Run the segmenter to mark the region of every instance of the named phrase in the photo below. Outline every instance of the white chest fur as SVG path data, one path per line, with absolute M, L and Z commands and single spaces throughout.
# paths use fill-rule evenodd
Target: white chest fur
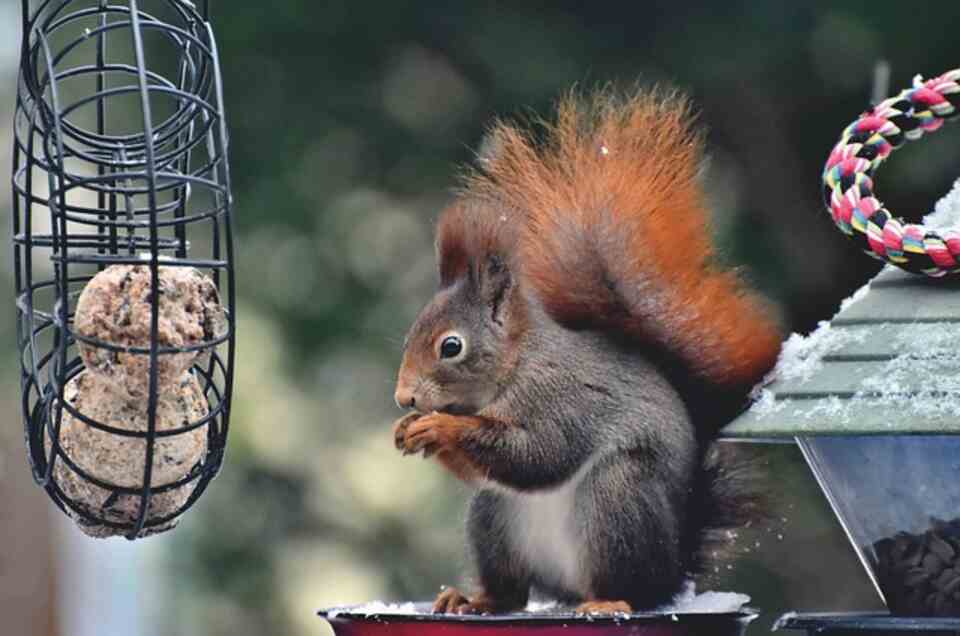
M 527 562 L 529 567 L 543 580 L 564 589 L 583 594 L 588 584 L 584 563 L 585 553 L 585 538 L 577 522 L 575 511 L 577 490 L 592 467 L 591 462 L 579 469 L 567 482 L 551 490 L 531 494 L 509 491 L 508 498 L 512 509 L 508 527 L 510 541 L 514 548 Z

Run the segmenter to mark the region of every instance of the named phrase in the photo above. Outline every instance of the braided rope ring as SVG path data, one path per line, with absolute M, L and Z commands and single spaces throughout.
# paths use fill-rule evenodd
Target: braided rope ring
M 911 88 L 881 102 L 845 128 L 840 139 L 829 156 L 822 177 L 825 205 L 839 229 L 858 242 L 867 254 L 911 272 L 937 277 L 960 272 L 960 228 L 944 231 L 942 235 L 920 224 L 912 224 L 892 215 L 874 195 L 873 173 L 893 151 L 909 140 L 919 139 L 925 133 L 937 131 L 946 120 L 960 114 L 960 67 L 925 82 L 917 75 Z

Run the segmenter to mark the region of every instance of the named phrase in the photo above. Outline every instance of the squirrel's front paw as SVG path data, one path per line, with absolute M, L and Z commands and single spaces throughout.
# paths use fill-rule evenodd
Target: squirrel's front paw
M 398 436 L 398 447 L 406 454 L 416 454 L 423 451 L 425 458 L 437 452 L 454 449 L 457 445 L 466 426 L 462 418 L 444 413 L 431 413 L 414 419 L 403 425 L 403 439 L 401 444 Z
M 460 445 L 467 433 L 479 431 L 484 425 L 484 421 L 480 418 L 469 416 L 458 416 L 437 412 L 425 415 L 413 413 L 404 416 L 394 424 L 395 445 L 405 455 L 416 454 L 422 451 L 425 458 L 437 455 L 437 459 L 456 476 L 466 482 L 472 482 L 486 477 L 487 471 Z
M 407 430 L 410 424 L 422 417 L 423 413 L 414 412 L 410 412 L 398 419 L 393 425 L 394 442 L 397 449 L 403 451 L 405 448 L 405 439 Z

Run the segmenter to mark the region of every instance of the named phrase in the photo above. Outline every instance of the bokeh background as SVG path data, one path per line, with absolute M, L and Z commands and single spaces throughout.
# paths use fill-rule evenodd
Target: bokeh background
M 464 578 L 462 516 L 468 492 L 435 466 L 394 452 L 388 426 L 399 413 L 391 399 L 402 336 L 434 285 L 431 225 L 491 118 L 546 111 L 569 86 L 666 82 L 690 93 L 710 134 L 706 181 L 716 210 L 714 228 L 726 255 L 781 304 L 789 329 L 804 332 L 833 314 L 840 300 L 870 277 L 879 266 L 850 247 L 821 210 L 818 178 L 822 163 L 844 124 L 868 105 L 877 61 L 890 61 L 892 90 L 908 85 L 914 74 L 934 75 L 960 63 L 960 3 L 908 6 L 897 2 L 797 1 L 595 3 L 311 1 L 212 1 L 225 82 L 236 212 L 239 295 L 239 363 L 228 459 L 221 475 L 173 533 L 131 544 L 121 539 L 94 542 L 71 527 L 29 480 L 19 418 L 10 242 L 0 241 L 0 285 L 11 291 L 0 315 L 0 551 L 0 613 L 5 635 L 325 634 L 315 609 L 333 604 L 430 598 L 440 586 Z M 751 633 L 763 633 L 782 610 L 875 609 L 879 602 L 804 465 L 792 446 L 763 448 L 778 506 L 774 524 L 743 535 L 740 559 L 716 576 L 713 587 L 747 592 L 765 615 Z M 948 129 L 893 157 L 883 171 L 881 194 L 895 212 L 919 219 L 960 175 L 958 131 Z M 0 0 L 0 143 L 10 149 L 19 38 L 19 1 Z M 0 173 L 10 173 L 10 152 L 0 155 Z M 9 187 L 0 205 L 9 219 Z

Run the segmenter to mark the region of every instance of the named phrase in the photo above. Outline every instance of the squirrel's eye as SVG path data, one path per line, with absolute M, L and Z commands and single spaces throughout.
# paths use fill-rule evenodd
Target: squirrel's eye
M 456 358 L 463 352 L 463 341 L 461 337 L 456 335 L 448 335 L 443 338 L 440 345 L 440 356 L 445 359 Z

